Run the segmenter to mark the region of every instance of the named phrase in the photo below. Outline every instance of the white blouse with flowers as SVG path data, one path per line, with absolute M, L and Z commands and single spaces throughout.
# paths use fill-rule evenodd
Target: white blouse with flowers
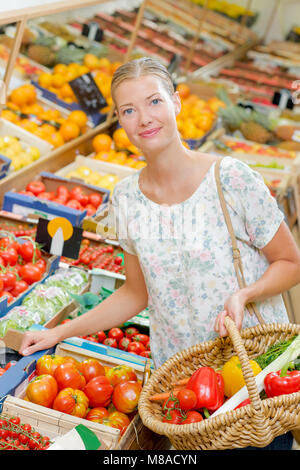
M 214 325 L 216 317 L 224 308 L 224 304 L 230 295 L 239 289 L 233 263 L 231 242 L 220 204 L 215 180 L 213 163 L 197 190 L 184 202 L 170 206 L 160 205 L 148 199 L 139 188 L 139 171 L 118 183 L 114 190 L 113 201 L 116 229 L 121 247 L 129 253 L 138 256 L 147 287 L 149 298 L 150 335 L 151 349 L 155 366 L 158 367 L 178 351 L 199 343 L 215 338 Z M 259 279 L 268 267 L 268 262 L 259 250 L 268 244 L 274 236 L 284 218 L 275 200 L 271 195 L 260 174 L 251 169 L 245 164 L 230 157 L 225 157 L 221 163 L 220 174 L 222 187 L 242 258 L 246 283 L 250 284 Z M 289 322 L 282 296 L 278 295 L 256 304 L 265 322 Z M 257 325 L 257 319 L 246 311 L 242 328 Z

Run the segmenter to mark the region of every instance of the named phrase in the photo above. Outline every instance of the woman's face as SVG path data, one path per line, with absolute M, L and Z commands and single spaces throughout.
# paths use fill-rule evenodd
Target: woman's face
M 162 81 L 154 75 L 148 75 L 133 79 L 129 79 L 122 82 L 115 90 L 115 100 L 120 124 L 126 132 L 131 142 L 137 147 L 146 153 L 150 151 L 163 149 L 170 145 L 170 142 L 178 133 L 177 129 L 176 116 L 180 111 L 180 98 L 176 92 L 171 96 L 168 92 Z

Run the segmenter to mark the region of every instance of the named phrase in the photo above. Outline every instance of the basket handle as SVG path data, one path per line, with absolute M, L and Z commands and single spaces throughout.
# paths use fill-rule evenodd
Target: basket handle
M 234 321 L 227 315 L 224 320 L 224 323 L 226 327 L 233 344 L 235 350 L 239 358 L 244 378 L 248 392 L 251 403 L 255 409 L 257 411 L 261 410 L 261 401 L 260 397 L 253 372 L 250 364 L 248 355 L 245 349 L 242 339 Z

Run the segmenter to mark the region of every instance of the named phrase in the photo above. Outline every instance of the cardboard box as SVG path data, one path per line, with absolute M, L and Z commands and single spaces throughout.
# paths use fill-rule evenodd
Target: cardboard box
M 2 179 L 8 175 L 10 168 L 11 163 L 11 159 L 5 156 L 0 153 L 0 179 Z
M 42 217 L 50 220 L 55 217 L 64 217 L 68 219 L 73 226 L 80 226 L 87 213 L 87 210 L 82 211 L 65 206 L 51 201 L 39 199 L 35 197 L 17 193 L 17 192 L 13 190 L 7 192 L 4 196 L 2 209 L 6 211 L 11 212 L 32 218 L 37 218 Z M 103 204 L 106 204 L 109 199 L 110 191 L 99 187 L 73 181 L 67 179 L 48 172 L 41 172 L 39 176 L 34 180 L 41 180 L 46 186 L 46 191 L 56 191 L 57 187 L 63 184 L 70 190 L 79 185 L 88 194 L 95 192 L 101 194 L 103 200 Z
M 145 427 L 142 423 L 138 413 L 134 417 L 122 437 L 119 430 L 67 414 L 25 401 L 23 406 L 28 410 L 28 417 L 32 411 L 37 413 L 31 414 L 32 418 L 39 415 L 52 426 L 54 424 L 56 430 L 58 422 L 61 428 L 61 433 L 66 432 L 78 424 L 82 424 L 95 432 L 100 441 L 111 450 L 143 450 L 168 449 L 170 445 L 168 439 L 158 436 Z M 80 361 L 93 357 L 99 360 L 105 366 L 112 367 L 123 364 L 129 365 L 125 360 L 114 360 L 100 354 L 62 342 L 58 344 L 55 350 L 55 354 L 66 356 L 71 356 Z M 27 385 L 35 376 L 36 356 L 31 362 L 27 362 L 26 370 L 20 378 L 18 385 L 13 384 L 11 388 L 12 393 L 16 398 L 21 399 L 25 396 Z M 143 380 L 144 371 L 144 367 L 130 364 L 135 371 L 139 380 Z M 15 376 L 15 382 L 18 382 L 17 375 L 20 369 L 17 364 L 15 367 L 15 374 L 10 374 Z

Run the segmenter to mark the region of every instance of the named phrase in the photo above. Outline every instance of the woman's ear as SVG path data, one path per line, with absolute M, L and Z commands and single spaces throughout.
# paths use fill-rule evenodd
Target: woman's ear
M 173 95 L 173 101 L 175 109 L 175 112 L 176 116 L 180 113 L 181 109 L 181 101 L 180 96 L 178 92 L 175 92 Z

